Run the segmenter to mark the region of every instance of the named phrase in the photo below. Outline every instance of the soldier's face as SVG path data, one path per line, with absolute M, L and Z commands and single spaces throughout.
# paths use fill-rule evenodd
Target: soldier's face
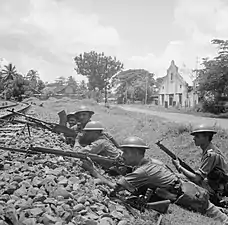
M 122 156 L 124 160 L 124 162 L 126 165 L 133 166 L 137 165 L 138 157 L 137 151 L 133 151 L 133 149 L 131 148 L 122 148 L 123 153 Z
M 202 133 L 196 133 L 193 138 L 194 141 L 196 146 L 200 146 L 205 144 L 208 140 L 207 141 L 208 138 Z
M 90 130 L 92 131 L 87 130 L 89 131 L 84 131 L 83 134 L 83 136 L 87 141 L 92 142 L 98 138 L 99 136 L 99 132 L 97 131 Z
M 77 121 L 75 117 L 70 117 L 68 121 L 68 122 L 70 126 L 71 127 L 77 124 Z
M 80 123 L 85 124 L 88 122 L 89 122 L 89 121 L 91 117 L 90 113 L 88 112 L 82 112 L 78 113 L 77 117 L 78 115 L 78 121 L 79 119 Z

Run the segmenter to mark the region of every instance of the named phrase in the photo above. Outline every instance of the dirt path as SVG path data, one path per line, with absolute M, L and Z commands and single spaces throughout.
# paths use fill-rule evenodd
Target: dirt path
M 228 119 L 224 119 L 204 117 L 197 116 L 186 114 L 176 113 L 157 111 L 152 110 L 154 109 L 142 109 L 130 106 L 129 106 L 123 105 L 125 106 L 117 106 L 127 111 L 131 111 L 153 115 L 161 117 L 165 119 L 173 122 L 189 124 L 189 123 L 193 124 L 200 123 L 207 123 L 213 125 L 216 123 L 217 126 L 219 126 L 224 129 L 228 129 Z

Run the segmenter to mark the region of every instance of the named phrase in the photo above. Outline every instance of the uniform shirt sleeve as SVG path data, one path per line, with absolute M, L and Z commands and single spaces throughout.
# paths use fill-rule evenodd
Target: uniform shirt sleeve
M 212 151 L 208 150 L 206 154 L 204 155 L 202 159 L 200 168 L 196 171 L 196 174 L 200 175 L 203 179 L 205 179 L 209 173 L 213 170 L 218 162 L 217 155 L 217 154 Z
M 117 184 L 122 186 L 130 192 L 133 192 L 137 190 L 137 188 L 138 188 L 146 184 L 148 180 L 148 176 L 146 172 L 143 168 L 139 168 L 134 171 L 134 172 L 129 174 L 124 177 L 120 178 L 117 182 Z
M 115 147 L 119 147 L 118 143 L 117 142 L 114 138 L 109 132 L 105 131 L 103 131 L 103 135 L 112 142 L 113 145 L 114 143 Z
M 99 141 L 96 141 L 92 143 L 89 145 L 85 146 L 82 150 L 82 152 L 87 152 L 93 154 L 98 154 L 103 151 L 104 145 L 103 146 L 102 141 L 98 140 Z

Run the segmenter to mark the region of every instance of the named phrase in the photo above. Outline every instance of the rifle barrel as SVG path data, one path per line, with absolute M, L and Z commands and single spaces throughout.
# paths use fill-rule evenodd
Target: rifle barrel
M 195 171 L 187 164 L 178 157 L 172 152 L 162 144 L 160 142 L 161 141 L 156 142 L 156 143 L 159 147 L 159 148 L 168 154 L 171 158 L 175 160 L 176 159 L 178 159 L 180 162 L 181 166 L 182 166 L 189 171 L 195 174 Z
M 6 110 L 9 112 L 22 116 L 26 118 L 37 122 L 44 123 L 48 125 L 51 125 L 52 123 L 47 122 L 33 117 L 26 115 L 22 113 L 16 112 L 13 110 Z
M 18 152 L 26 154 L 28 153 L 31 154 L 29 153 L 33 154 L 37 154 L 37 152 L 31 151 L 32 150 L 28 151 L 25 149 L 18 149 L 6 147 L 0 146 L 0 150 L 2 150 L 14 152 Z
M 30 153 L 35 154 L 39 153 L 48 154 L 52 154 L 60 156 L 64 156 L 73 158 L 86 159 L 88 157 L 95 162 L 103 162 L 107 163 L 111 165 L 115 165 L 124 166 L 124 165 L 118 162 L 114 159 L 98 155 L 93 154 L 81 153 L 82 152 L 65 151 L 57 149 L 48 148 L 38 147 L 30 147 L 28 150 L 12 148 L 0 146 L 0 149 L 8 151 L 26 153 Z

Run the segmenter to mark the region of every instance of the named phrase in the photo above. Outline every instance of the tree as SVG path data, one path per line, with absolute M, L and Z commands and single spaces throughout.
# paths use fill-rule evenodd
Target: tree
M 164 77 L 158 77 L 155 81 L 155 85 L 159 88 L 161 85 L 164 79 Z
M 107 90 L 109 90 L 112 86 L 111 79 L 115 74 L 123 69 L 123 64 L 114 57 L 109 56 L 105 56 L 103 52 L 102 53 L 98 53 L 94 51 L 90 51 L 92 52 L 85 52 L 75 57 L 74 60 L 76 65 L 75 69 L 77 73 L 87 77 L 88 79 L 88 84 L 89 90 L 94 90 L 94 92 L 97 87 L 100 91 L 105 91 L 105 102 L 107 102 Z
M 44 89 L 46 85 L 45 84 L 41 79 L 39 79 L 37 85 L 37 91 L 39 91 L 39 92 L 43 89 Z
M 25 80 L 28 80 L 30 84 L 30 87 L 35 90 L 37 90 L 38 82 L 40 80 L 38 71 L 32 69 L 30 70 L 29 70 L 25 78 L 27 79 Z
M 203 58 L 203 69 L 197 70 L 197 80 L 199 84 L 198 89 L 201 98 L 203 103 L 204 110 L 218 113 L 222 111 L 224 107 L 217 107 L 222 97 L 228 97 L 228 40 L 224 41 L 224 40 L 213 39 L 212 44 L 218 45 L 218 55 L 212 59 L 207 58 Z
M 3 80 L 3 82 L 5 82 L 9 80 L 13 80 L 16 77 L 17 73 L 16 67 L 11 63 L 8 63 L 10 64 L 4 66 L 1 72 L 1 76 Z
M 117 94 L 123 98 L 125 98 L 125 103 L 129 98 L 133 103 L 135 100 L 144 101 L 146 105 L 148 101 L 148 96 L 150 96 L 154 91 L 154 86 L 155 82 L 154 78 L 154 74 L 147 71 L 143 69 L 131 69 L 129 70 L 123 71 L 119 73 L 116 77 L 119 81 L 119 85 L 117 89 Z
M 20 96 L 26 92 L 24 91 L 30 90 L 29 81 L 25 79 L 24 78 L 22 75 L 18 74 L 17 75 L 13 80 L 9 80 L 5 85 L 5 89 L 7 98 L 10 99 L 11 97 L 15 97 L 16 99 L 20 99 Z
M 71 85 L 72 86 L 76 89 L 78 88 L 78 84 L 76 80 L 74 80 L 76 79 L 72 77 L 74 76 L 69 76 L 67 79 L 66 83 L 67 85 Z

